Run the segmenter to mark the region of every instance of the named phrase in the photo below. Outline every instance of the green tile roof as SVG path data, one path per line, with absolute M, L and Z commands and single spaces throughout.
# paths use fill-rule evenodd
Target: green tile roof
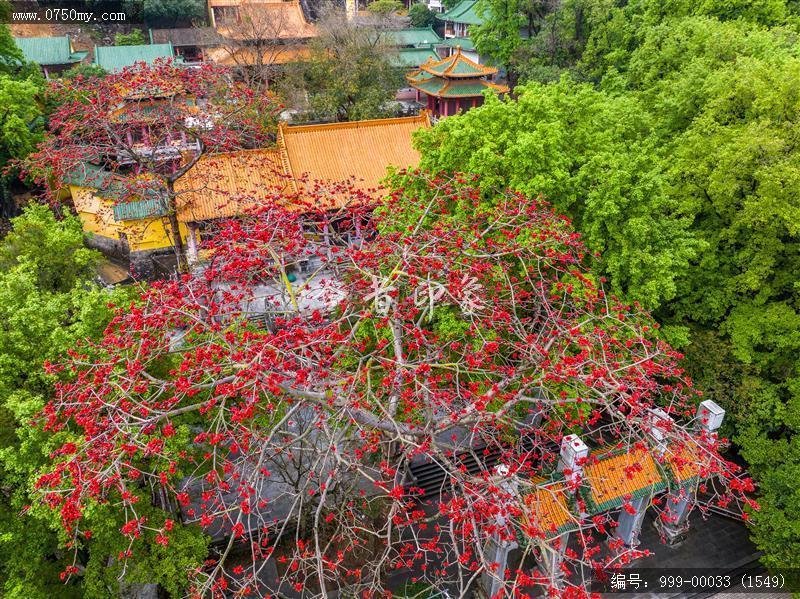
M 441 43 L 443 39 L 430 27 L 425 28 L 415 28 L 392 30 L 385 31 L 382 35 L 382 39 L 389 45 L 396 46 L 412 46 L 416 47 L 434 44 Z
M 158 59 L 171 59 L 176 57 L 171 43 L 166 44 L 135 45 L 129 46 L 95 46 L 94 53 L 94 62 L 109 72 L 118 71 L 133 65 L 138 62 L 144 62 L 150 65 Z
M 397 67 L 410 68 L 417 67 L 432 59 L 438 61 L 441 57 L 431 48 L 403 48 L 398 50 L 397 55 L 392 56 L 392 64 Z
M 43 66 L 68 64 L 80 62 L 87 56 L 88 52 L 72 52 L 70 41 L 68 36 L 55 37 L 14 38 L 15 43 L 20 49 L 25 59 Z
M 465 51 L 475 51 L 475 47 L 474 43 L 471 39 L 462 37 L 454 37 L 450 38 L 443 39 L 443 44 L 454 48 L 459 46 Z
M 114 218 L 118 221 L 135 220 L 159 216 L 164 216 L 167 212 L 163 200 L 154 197 L 143 200 L 133 200 L 119 201 L 121 197 L 130 197 L 131 192 L 120 178 L 98 165 L 87 162 L 76 166 L 63 178 L 63 183 L 97 190 L 102 197 L 118 201 L 113 207 Z
M 463 0 L 450 10 L 444 13 L 436 15 L 436 18 L 445 21 L 449 21 L 473 25 L 479 25 L 483 23 L 483 19 L 476 13 L 475 8 L 477 0 Z
M 497 74 L 497 69 L 493 67 L 480 64 L 470 59 L 457 50 L 453 54 L 446 58 L 434 63 L 422 66 L 422 69 L 435 75 L 439 75 L 448 78 L 471 78 Z
M 112 189 L 115 185 L 113 174 L 107 171 L 101 166 L 89 162 L 85 162 L 77 165 L 68 172 L 63 178 L 63 183 L 83 187 L 97 189 L 106 192 L 113 192 Z
M 159 199 L 147 199 L 149 200 L 132 201 L 116 204 L 113 208 L 114 217 L 116 221 L 135 220 L 167 215 L 167 211 L 163 201 Z
M 491 83 L 481 79 L 476 80 L 472 79 L 468 80 L 450 80 L 438 77 L 428 76 L 427 78 L 421 79 L 416 79 L 412 82 L 414 87 L 430 95 L 447 98 L 481 96 L 484 90 L 489 89 L 494 89 Z

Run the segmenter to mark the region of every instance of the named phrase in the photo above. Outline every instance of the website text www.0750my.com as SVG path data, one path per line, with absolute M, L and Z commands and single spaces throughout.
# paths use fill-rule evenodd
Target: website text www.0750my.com
M 107 12 L 79 11 L 75 9 L 59 8 L 49 8 L 44 10 L 23 12 L 13 12 L 11 18 L 11 23 L 34 23 L 38 22 L 47 23 L 83 23 L 103 21 L 114 22 L 122 22 L 126 21 L 126 13 L 122 12 Z

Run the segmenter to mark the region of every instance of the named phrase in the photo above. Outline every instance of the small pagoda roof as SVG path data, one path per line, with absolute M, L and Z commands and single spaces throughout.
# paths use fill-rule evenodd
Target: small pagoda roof
M 588 486 L 588 498 L 593 505 L 595 513 L 619 507 L 627 500 L 645 496 L 663 490 L 666 486 L 666 482 L 658 465 L 652 454 L 644 449 L 634 448 L 628 451 L 604 457 L 595 462 L 584 467 L 584 478 Z
M 569 492 L 564 481 L 555 483 L 539 484 L 528 494 L 523 497 L 524 503 L 522 515 L 522 523 L 525 528 L 525 534 L 529 536 L 550 539 L 569 531 L 577 529 L 580 518 L 571 511 L 567 499 Z
M 442 60 L 431 60 L 421 65 L 419 69 L 411 72 L 405 77 L 411 86 L 431 96 L 443 98 L 457 98 L 481 96 L 484 90 L 490 89 L 500 93 L 507 93 L 510 88 L 485 80 L 485 76 L 496 73 L 498 69 L 479 64 L 462 55 L 460 47 L 455 54 Z
M 408 78 L 409 84 L 413 87 L 429 95 L 442 98 L 457 98 L 481 96 L 484 90 L 490 89 L 500 93 L 504 93 L 508 92 L 508 88 L 482 79 L 472 80 L 450 80 L 438 77 L 428 76 L 425 80 L 419 81 Z
M 463 55 L 461 47 L 456 47 L 456 52 L 450 56 L 441 60 L 428 62 L 420 66 L 421 70 L 432 75 L 451 79 L 462 78 L 475 78 L 497 74 L 497 68 L 480 64 Z

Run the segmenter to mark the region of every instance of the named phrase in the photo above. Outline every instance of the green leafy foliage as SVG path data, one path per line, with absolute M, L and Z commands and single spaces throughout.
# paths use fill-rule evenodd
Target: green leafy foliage
M 17 46 L 8 27 L 0 22 L 0 105 L 4 109 L 0 113 L 0 216 L 12 215 L 16 212 L 10 190 L 10 182 L 17 172 L 11 167 L 10 160 L 24 158 L 32 150 L 40 138 L 44 122 L 41 98 L 43 89 L 44 79 L 37 64 L 25 63 L 21 50 Z M 0 0 L 0 18 L 9 18 L 10 6 L 5 0 Z
M 88 79 L 92 77 L 104 77 L 107 73 L 101 66 L 94 64 L 88 64 L 82 63 L 72 67 L 66 71 L 63 72 L 61 76 L 62 79 L 72 80 L 77 78 Z
M 376 0 L 368 5 L 367 8 L 372 13 L 383 16 L 387 16 L 398 12 L 403 9 L 403 4 L 398 0 Z
M 398 88 L 402 86 L 403 74 L 391 63 L 391 50 L 386 47 L 378 30 L 370 27 L 356 27 L 340 15 L 331 15 L 321 22 L 321 35 L 311 43 L 311 56 L 307 62 L 297 67 L 297 72 L 287 78 L 287 94 L 296 93 L 298 88 L 307 99 L 307 111 L 302 117 L 312 120 L 345 121 L 378 118 L 395 115 L 391 104 Z
M 116 33 L 114 39 L 114 45 L 119 46 L 141 45 L 145 43 L 144 35 L 140 29 L 135 29 L 128 33 Z
M 55 379 L 42 368 L 46 361 L 57 360 L 80 339 L 99 337 L 111 317 L 111 305 L 129 301 L 130 293 L 123 289 L 107 290 L 93 284 L 94 267 L 100 255 L 83 247 L 83 234 L 79 219 L 68 215 L 57 221 L 48 207 L 33 204 L 13 222 L 13 229 L 0 243 L 0 532 L 0 594 L 8 598 L 91 597 L 113 597 L 118 593 L 120 568 L 113 558 L 126 549 L 126 540 L 118 531 L 124 523 L 117 512 L 98 510 L 90 515 L 90 535 L 80 539 L 80 553 L 67 549 L 53 513 L 37 505 L 33 480 L 65 433 L 53 436 L 30 423 L 44 405 Z M 125 577 L 130 582 L 157 582 L 177 596 L 189 570 L 205 557 L 205 539 L 194 529 L 175 527 L 174 543 L 165 548 L 148 539 L 143 553 Z M 76 556 L 81 574 L 64 584 L 59 575 Z M 143 505 L 149 519 L 156 523 L 165 518 L 164 511 Z
M 541 17 L 541 11 L 545 10 L 545 1 L 532 3 L 525 0 L 479 0 L 475 7 L 476 13 L 485 20 L 481 25 L 473 26 L 470 31 L 470 36 L 474 40 L 476 48 L 481 55 L 489 56 L 506 67 L 510 72 L 514 71 L 514 57 L 516 52 L 527 43 L 520 34 L 526 22 L 526 7 L 534 10 L 527 10 L 527 15 L 533 20 Z
M 436 23 L 435 13 L 425 4 L 419 3 L 415 3 L 409 8 L 408 15 L 410 19 L 411 26 L 417 28 L 422 28 L 432 26 Z
M 666 337 L 684 344 L 687 368 L 705 394 L 728 409 L 725 435 L 731 435 L 759 483 L 761 510 L 753 514 L 755 539 L 767 565 L 788 567 L 800 561 L 800 436 L 800 283 L 800 162 L 796 141 L 800 133 L 800 67 L 796 5 L 778 0 L 751 2 L 728 0 L 611 3 L 601 0 L 565 1 L 542 17 L 540 31 L 527 41 L 513 40 L 503 56 L 528 83 L 518 87 L 519 103 L 490 99 L 483 107 L 446 120 L 418 139 L 426 167 L 479 172 L 486 186 L 510 186 L 532 194 L 541 193 L 575 221 L 591 249 L 600 252 L 603 267 L 615 291 L 656 309 Z M 512 4 L 484 0 L 490 24 L 479 29 L 476 37 L 510 31 L 518 25 L 522 7 L 504 16 L 496 7 Z
M 610 96 L 585 85 L 566 79 L 554 85 L 530 84 L 520 88 L 518 102 L 504 102 L 490 96 L 482 109 L 470 111 L 462 117 L 444 120 L 439 126 L 421 135 L 419 144 L 423 154 L 422 165 L 430 168 L 480 173 L 483 185 L 511 188 L 531 194 L 541 194 L 561 211 L 571 215 L 584 234 L 589 248 L 602 254 L 604 268 L 618 290 L 652 307 L 676 295 L 676 276 L 685 271 L 702 246 L 686 232 L 691 222 L 682 206 L 669 202 L 653 142 L 651 118 L 636 99 L 624 96 Z
M 24 59 L 21 50 L 17 47 L 10 30 L 6 25 L 0 25 L 0 74 L 10 75 L 18 73 L 19 67 Z M 0 18 L 4 24 L 11 18 L 11 4 L 5 0 L 0 0 Z
M 206 13 L 206 3 L 202 0 L 144 0 L 141 5 L 142 15 L 146 23 L 173 27 L 180 23 L 188 25 L 193 21 L 204 18 Z
M 41 90 L 40 83 L 33 78 L 17 80 L 7 75 L 0 75 L 0 105 L 3 109 L 0 119 L 0 164 L 6 164 L 9 160 L 22 158 L 32 151 L 41 136 L 43 125 L 42 112 L 37 101 Z

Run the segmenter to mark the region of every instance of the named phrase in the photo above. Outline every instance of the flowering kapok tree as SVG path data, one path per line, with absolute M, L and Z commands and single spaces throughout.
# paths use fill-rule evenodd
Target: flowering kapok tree
M 103 77 L 51 81 L 49 92 L 58 104 L 48 120 L 48 133 L 36 152 L 25 160 L 25 172 L 56 198 L 62 181 L 79 179 L 85 188 L 113 186 L 117 203 L 150 202 L 147 215 L 165 215 L 172 244 L 179 264 L 185 263 L 184 243 L 178 223 L 176 182 L 205 155 L 235 150 L 264 147 L 274 143 L 279 105 L 271 94 L 255 91 L 236 81 L 229 70 L 210 64 L 189 68 L 171 61 L 159 61 L 151 65 L 140 63 Z
M 192 595 L 267 597 L 282 592 L 322 598 L 344 590 L 353 596 L 379 596 L 410 583 L 454 591 L 457 596 L 491 587 L 496 596 L 530 596 L 538 585 L 562 594 L 583 595 L 588 579 L 580 568 L 595 572 L 637 556 L 636 548 L 601 542 L 614 532 L 616 512 L 580 492 L 583 477 L 605 452 L 653 458 L 659 471 L 695 469 L 692 503 L 738 505 L 749 487 L 717 453 L 714 435 L 696 435 L 691 424 L 698 395 L 676 364 L 679 356 L 660 340 L 650 316 L 609 296 L 584 265 L 587 252 L 566 218 L 556 215 L 544 201 L 506 192 L 489 199 L 462 177 L 414 175 L 411 189 L 396 191 L 374 216 L 373 232 L 349 236 L 350 244 L 326 244 L 307 229 L 308 218 L 272 205 L 253 217 L 227 222 L 205 243 L 213 255 L 203 268 L 178 280 L 155 283 L 135 304 L 121 308 L 100 342 L 78 347 L 64 364 L 49 366 L 65 380 L 41 416 L 46 428 L 69 436 L 38 483 L 44 502 L 56 509 L 77 547 L 85 534 L 82 515 L 98 502 L 125 512 L 130 549 L 118 559 L 136 559 L 137 539 L 148 533 L 167 546 L 175 520 L 200 525 L 213 540 L 210 558 L 187 575 Z M 545 573 L 547 558 L 538 547 L 560 525 L 530 501 L 556 481 L 564 495 L 568 523 L 576 532 L 555 572 Z M 559 445 L 567 434 L 578 434 L 594 451 L 569 468 L 559 468 Z M 678 487 L 665 476 L 651 502 L 668 514 L 664 493 Z M 516 557 L 500 568 L 494 547 L 519 545 Z M 139 505 L 159 504 L 164 518 L 142 518 Z M 349 214 L 344 208 L 331 217 L 344 232 Z M 645 467 L 634 460 L 623 475 L 631 479 Z M 633 498 L 624 496 L 616 510 L 629 510 Z M 656 436 L 653 414 L 663 415 Z

